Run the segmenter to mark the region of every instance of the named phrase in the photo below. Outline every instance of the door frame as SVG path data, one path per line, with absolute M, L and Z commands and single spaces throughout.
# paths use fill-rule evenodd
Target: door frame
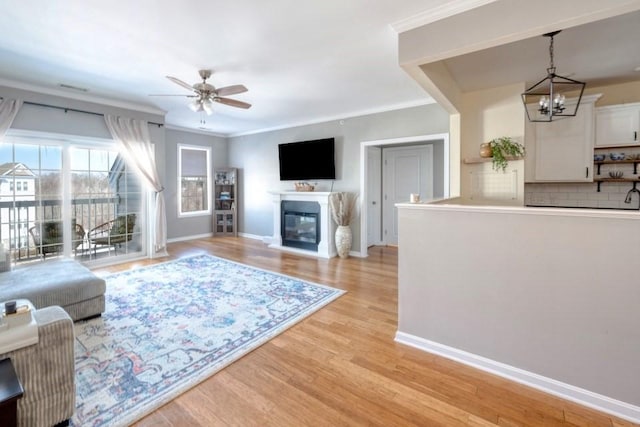
M 422 135 L 407 137 L 384 139 L 380 140 L 362 141 L 360 145 L 360 245 L 360 257 L 368 257 L 367 236 L 367 221 L 366 208 L 368 204 L 367 189 L 366 185 L 368 176 L 367 165 L 367 148 L 371 146 L 383 146 L 399 144 L 426 142 L 442 140 L 444 147 L 444 198 L 449 197 L 450 188 L 449 165 L 450 158 L 449 141 L 449 133 L 439 133 L 441 134 Z
M 367 234 L 367 246 L 378 245 L 382 245 L 382 211 L 383 207 L 382 200 L 382 148 L 377 146 L 370 146 L 365 148 L 367 159 L 368 177 L 373 179 L 374 183 L 373 187 L 369 187 L 373 183 L 368 180 L 366 184 L 367 194 L 367 201 L 366 210 L 362 212 L 367 215 L 367 230 L 365 230 Z M 372 200 L 369 198 L 370 194 L 369 189 L 376 187 L 380 202 L 376 209 L 375 217 L 377 217 L 377 221 L 369 221 L 370 212 L 369 211 L 371 207 L 368 203 Z M 370 156 L 375 153 L 378 172 L 370 173 L 369 164 Z M 374 239 L 370 239 L 368 227 L 371 225 L 377 225 L 377 230 Z

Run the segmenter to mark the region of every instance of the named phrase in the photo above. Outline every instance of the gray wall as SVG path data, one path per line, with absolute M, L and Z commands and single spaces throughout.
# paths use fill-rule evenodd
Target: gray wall
M 178 217 L 178 211 L 177 152 L 177 144 L 184 144 L 198 146 L 211 147 L 211 160 L 214 170 L 219 167 L 227 166 L 227 142 L 225 138 L 203 134 L 194 133 L 170 129 L 165 130 L 165 150 L 166 160 L 164 164 L 166 176 L 165 185 L 165 192 L 167 223 L 167 239 L 174 239 L 211 233 L 213 229 L 211 216 Z
M 62 110 L 25 104 L 18 113 L 11 127 L 13 129 L 17 129 L 95 138 L 112 139 L 102 116 Z M 96 103 L 81 101 L 29 91 L 0 86 L 0 97 L 7 98 L 18 98 L 26 101 L 92 112 L 99 114 L 111 114 L 145 120 L 157 123 L 164 123 L 163 115 L 153 114 L 127 109 L 114 107 Z M 164 131 L 162 127 L 150 126 L 151 137 L 156 144 L 164 142 Z
M 167 238 L 174 239 L 212 233 L 212 222 L 210 216 L 178 218 L 177 193 L 177 147 L 178 143 L 212 147 L 212 167 L 237 167 L 239 175 L 239 216 L 238 228 L 240 232 L 257 236 L 271 236 L 273 232 L 272 204 L 268 190 L 293 190 L 293 182 L 280 182 L 277 145 L 281 143 L 332 137 L 336 138 L 336 181 L 318 181 L 317 191 L 344 191 L 359 192 L 360 178 L 360 142 L 365 141 L 442 133 L 448 133 L 449 117 L 437 103 L 399 110 L 251 135 L 227 138 L 154 126 L 149 127 L 152 139 L 156 146 L 156 160 L 161 181 L 164 183 L 167 214 Z M 111 139 L 103 118 L 99 116 L 30 105 L 23 105 L 11 128 L 93 138 Z M 11 98 L 89 111 L 101 114 L 107 113 L 164 123 L 164 116 L 0 86 L 0 97 Z M 359 219 L 353 223 L 354 243 L 353 250 L 358 251 L 360 235 Z
M 450 201 L 441 206 L 404 204 L 399 207 L 398 304 L 398 331 L 422 348 L 437 352 L 437 344 L 449 346 L 445 353 L 516 378 L 598 405 L 604 400 L 509 368 L 473 358 L 479 356 L 640 407 L 640 329 L 640 293 L 637 282 L 629 274 L 637 262 L 637 249 L 640 245 L 640 236 L 629 231 L 640 227 L 640 217 L 632 212 L 525 208 L 461 206 Z M 622 407 L 614 402 L 607 402 L 609 409 Z M 460 354 L 449 349 L 461 350 L 471 354 Z M 615 250 L 611 250 L 611 242 L 615 242 Z M 627 415 L 635 411 L 628 408 Z
M 238 229 L 244 233 L 260 236 L 271 236 L 273 232 L 273 218 L 271 198 L 268 191 L 293 190 L 293 183 L 279 180 L 278 151 L 276 146 L 281 143 L 332 137 L 336 139 L 336 181 L 318 181 L 317 191 L 347 191 L 360 193 L 360 144 L 364 141 L 443 133 L 447 133 L 449 129 L 449 116 L 438 104 L 428 105 L 340 120 L 332 121 L 251 135 L 229 138 L 229 166 L 239 167 L 239 187 L 241 198 Z M 359 219 L 352 224 L 354 251 L 359 251 L 360 232 Z

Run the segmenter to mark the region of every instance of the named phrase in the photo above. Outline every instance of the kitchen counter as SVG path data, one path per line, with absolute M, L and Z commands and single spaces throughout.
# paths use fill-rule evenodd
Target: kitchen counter
M 459 199 L 446 199 L 429 203 L 397 203 L 399 227 L 399 298 L 398 341 L 440 354 L 629 419 L 640 421 L 640 331 L 640 289 L 635 270 L 640 252 L 640 216 L 637 211 L 511 206 L 480 206 L 461 203 Z
M 457 211 L 507 213 L 522 214 L 574 216 L 607 217 L 638 219 L 640 210 L 636 209 L 596 208 L 591 208 L 529 205 L 523 206 L 517 206 L 509 205 L 505 206 L 476 204 L 471 201 L 467 201 L 457 198 L 451 199 L 438 199 L 427 202 L 413 203 L 399 203 L 395 206 L 410 209 L 443 210 Z
M 587 208 L 573 207 L 564 206 L 542 205 L 533 205 L 529 204 L 524 206 L 527 207 L 549 208 L 570 209 L 587 209 L 606 210 L 629 211 L 633 211 L 640 212 L 640 209 L 636 208 L 624 208 L 602 207 L 591 207 Z

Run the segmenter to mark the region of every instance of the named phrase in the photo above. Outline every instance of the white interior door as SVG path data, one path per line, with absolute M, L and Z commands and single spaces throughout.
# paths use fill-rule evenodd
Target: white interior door
M 367 152 L 367 239 L 367 246 L 379 245 L 382 241 L 382 205 L 381 201 L 382 195 L 382 150 L 378 147 L 368 147 Z
M 421 200 L 427 200 L 433 198 L 433 147 L 429 145 L 392 148 L 383 148 L 383 242 L 388 245 L 398 245 L 398 227 L 396 203 L 408 202 L 412 192 L 420 195 Z

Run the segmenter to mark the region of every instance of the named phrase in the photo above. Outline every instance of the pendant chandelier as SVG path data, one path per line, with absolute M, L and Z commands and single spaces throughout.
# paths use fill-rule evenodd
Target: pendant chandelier
M 550 65 L 547 69 L 547 76 L 522 93 L 522 99 L 529 121 L 534 122 L 550 122 L 559 118 L 572 117 L 576 115 L 586 84 L 582 82 L 565 77 L 557 75 L 554 63 L 554 37 L 561 31 L 556 31 L 549 33 L 543 35 L 550 38 L 549 54 L 550 56 Z M 573 96 L 570 100 L 566 98 L 566 95 Z

